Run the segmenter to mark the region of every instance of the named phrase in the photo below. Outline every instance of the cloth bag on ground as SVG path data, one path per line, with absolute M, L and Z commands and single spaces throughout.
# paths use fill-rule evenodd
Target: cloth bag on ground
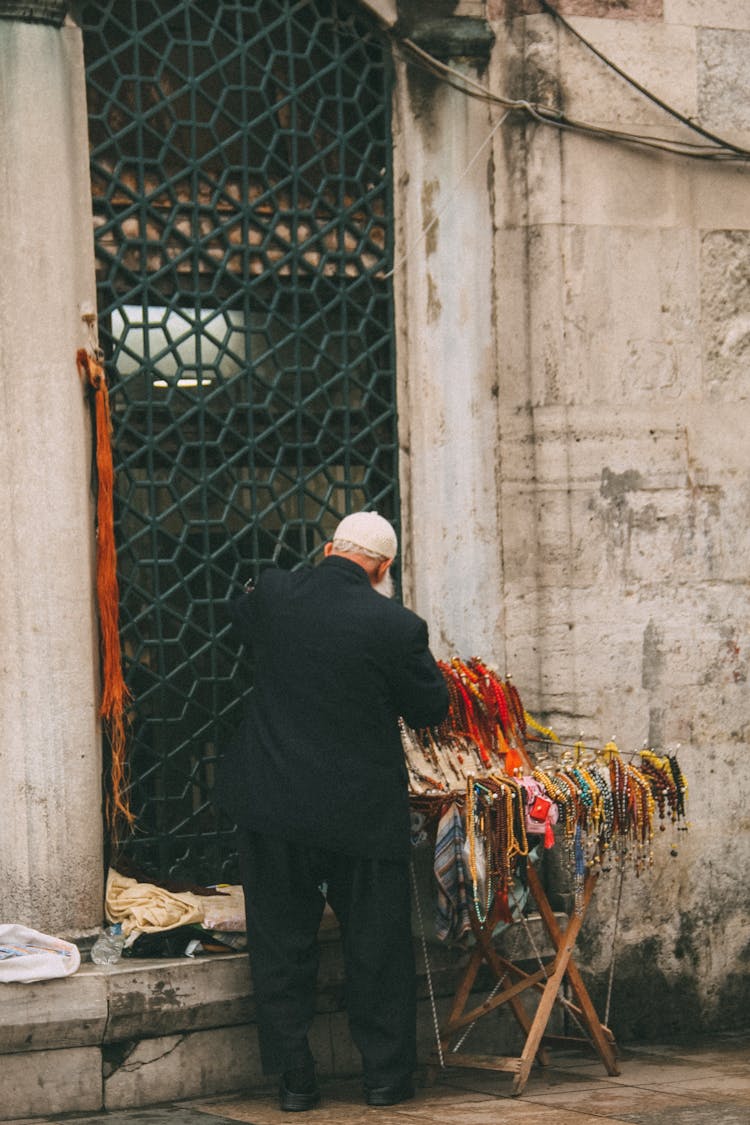
M 75 972 L 80 966 L 80 953 L 76 945 L 19 924 L 0 924 L 0 982 L 12 982 L 31 983 L 68 976 Z
M 111 868 L 108 874 L 105 898 L 105 914 L 110 923 L 119 922 L 126 937 L 126 948 L 131 946 L 140 934 L 153 934 L 188 926 L 200 926 L 208 930 L 245 931 L 244 897 L 241 886 L 229 886 L 218 889 L 212 894 L 196 894 L 188 891 L 174 892 L 152 883 L 140 882 L 134 878 L 125 876 Z

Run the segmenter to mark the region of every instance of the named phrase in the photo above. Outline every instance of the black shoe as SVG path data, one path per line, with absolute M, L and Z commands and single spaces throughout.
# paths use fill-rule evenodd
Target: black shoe
M 307 1068 L 285 1072 L 282 1076 L 280 1084 L 279 1097 L 280 1110 L 298 1112 L 308 1111 L 316 1107 L 320 1101 L 320 1093 L 314 1071 Z
M 366 1105 L 377 1107 L 384 1107 L 393 1105 L 413 1098 L 415 1091 L 413 1082 L 410 1077 L 393 1084 L 379 1087 L 365 1086 Z

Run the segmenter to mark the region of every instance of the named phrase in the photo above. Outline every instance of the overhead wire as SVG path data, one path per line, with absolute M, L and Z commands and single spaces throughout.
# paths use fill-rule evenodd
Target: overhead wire
M 599 125 L 569 117 L 560 109 L 543 103 L 509 97 L 495 92 L 477 80 L 444 62 L 423 49 L 409 37 L 393 37 L 405 62 L 425 70 L 451 87 L 474 99 L 503 107 L 508 111 L 517 111 L 542 124 L 602 139 L 663 151 L 688 158 L 721 162 L 730 161 L 743 163 L 750 160 L 750 151 L 707 131 L 644 87 L 585 39 L 566 22 L 546 0 L 540 0 L 544 8 L 617 74 L 679 122 L 710 142 L 706 143 L 632 132 Z
M 718 146 L 728 149 L 746 158 L 750 157 L 748 150 L 734 144 L 705 129 L 697 123 L 664 101 L 622 69 L 588 40 L 546 0 L 539 0 L 541 7 L 551 15 L 572 35 L 576 38 L 590 51 L 622 78 L 635 88 L 638 92 L 685 125 Z

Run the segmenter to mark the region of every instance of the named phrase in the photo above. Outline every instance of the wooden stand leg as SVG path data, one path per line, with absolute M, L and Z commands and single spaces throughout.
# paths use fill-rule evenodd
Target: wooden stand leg
M 530 865 L 529 870 L 529 886 L 557 952 L 541 999 L 522 1053 L 519 1071 L 514 1083 L 513 1094 L 519 1094 L 526 1084 L 535 1055 L 545 1031 L 563 979 L 567 976 L 570 981 L 573 969 L 580 989 L 573 988 L 583 1011 L 583 1021 L 609 1074 L 617 1073 L 614 1057 L 609 1044 L 605 1040 L 595 1011 L 572 958 L 576 942 L 588 908 L 595 883 L 595 876 L 588 872 L 584 886 L 583 900 L 579 911 L 571 916 L 564 934 L 560 931 L 536 873 Z
M 565 931 L 560 929 L 535 870 L 531 864 L 528 869 L 529 888 L 556 952 L 554 958 L 534 973 L 528 973 L 500 956 L 494 949 L 492 936 L 500 915 L 497 902 L 484 923 L 473 917 L 476 945 L 455 995 L 448 1020 L 440 1031 L 441 1048 L 446 1065 L 507 1071 L 514 1075 L 512 1094 L 519 1095 L 525 1087 L 534 1061 L 548 1062 L 543 1042 L 553 1008 L 559 1001 L 559 991 L 564 979 L 568 980 L 578 1003 L 579 1019 L 609 1074 L 618 1075 L 614 1041 L 610 1031 L 601 1025 L 573 957 L 573 952 L 596 884 L 596 874 L 588 872 L 585 880 L 582 901 L 578 910 L 569 918 Z M 498 1008 L 507 1003 L 525 1034 L 525 1044 L 519 1057 L 480 1056 L 450 1051 L 450 1043 L 459 1031 Z M 513 976 L 517 979 L 480 1005 L 467 1011 L 466 1006 L 481 964 L 487 964 L 500 987 Z M 541 993 L 533 1018 L 529 1016 L 519 998 L 530 988 Z M 551 1037 L 558 1041 L 569 1041 L 569 1036 Z
M 565 972 L 580 1008 L 580 1019 L 591 1038 L 595 1048 L 609 1075 L 616 1075 L 620 1073 L 616 1060 L 614 1038 L 611 1032 L 601 1024 L 575 962 L 569 954 Z M 557 948 L 564 942 L 566 946 L 574 943 L 570 943 L 569 938 L 573 921 L 569 922 L 568 928 L 562 933 L 544 892 L 536 872 L 530 864 L 529 869 L 529 885 L 551 939 Z M 597 877 L 593 872 L 588 871 L 585 879 L 583 907 L 575 934 L 576 939 L 589 905 Z

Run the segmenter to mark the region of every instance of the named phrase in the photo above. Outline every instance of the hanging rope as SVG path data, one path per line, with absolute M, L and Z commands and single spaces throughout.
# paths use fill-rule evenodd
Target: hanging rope
M 132 828 L 135 818 L 130 808 L 126 788 L 126 707 L 130 697 L 122 672 L 119 627 L 119 594 L 113 512 L 114 474 L 111 444 L 111 422 L 108 392 L 104 370 L 98 358 L 85 348 L 80 348 L 76 357 L 79 374 L 86 387 L 93 408 L 96 481 L 96 579 L 102 663 L 102 688 L 99 714 L 105 724 L 111 751 L 111 773 L 105 808 L 107 824 L 115 838 L 123 822 Z
M 609 1024 L 610 1009 L 613 987 L 615 969 L 616 953 L 616 945 L 618 933 L 625 870 L 623 865 L 619 873 L 619 881 L 617 901 L 614 922 L 611 957 L 609 969 L 604 1020 L 604 1026 L 608 1028 Z

